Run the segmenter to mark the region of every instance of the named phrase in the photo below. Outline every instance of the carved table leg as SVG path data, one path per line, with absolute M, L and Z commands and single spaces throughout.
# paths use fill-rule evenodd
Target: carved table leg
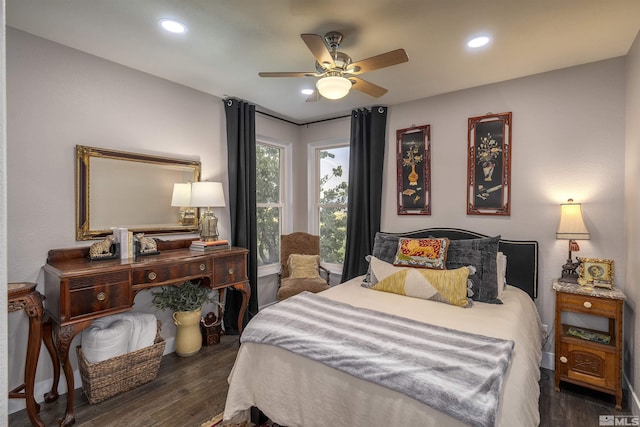
M 53 367 L 53 383 L 51 392 L 44 394 L 45 402 L 49 403 L 57 400 L 59 396 L 58 391 L 58 387 L 60 375 L 60 363 L 53 339 L 53 322 L 50 317 L 46 314 L 43 326 L 43 340 L 52 361 Z
M 8 311 L 11 312 L 22 310 L 27 314 L 29 327 L 26 354 L 24 377 L 24 383 L 8 393 L 8 398 L 25 398 L 27 413 L 32 425 L 45 427 L 38 414 L 41 406 L 35 401 L 34 392 L 35 377 L 40 351 L 42 338 L 43 304 L 44 296 L 35 290 L 36 283 L 8 283 Z
M 24 309 L 29 319 L 29 331 L 27 349 L 27 356 L 25 368 L 25 393 L 27 412 L 30 419 L 33 425 L 44 427 L 44 424 L 37 415 L 40 409 L 34 398 L 34 393 L 35 375 L 40 352 L 42 337 L 42 330 L 43 308 L 42 302 L 44 298 L 40 293 L 34 292 L 29 295 Z
M 75 423 L 74 402 L 74 392 L 75 388 L 74 383 L 74 375 L 69 356 L 69 350 L 71 342 L 79 330 L 76 331 L 75 325 L 67 325 L 58 328 L 57 339 L 57 348 L 59 359 L 65 375 L 67 387 L 67 404 L 65 417 L 59 420 L 59 426 L 68 426 Z
M 242 302 L 239 313 L 238 318 L 238 331 L 239 335 L 242 335 L 244 315 L 246 311 L 250 295 L 251 295 L 251 291 L 249 283 L 248 283 L 237 284 L 233 285 L 234 289 L 239 290 L 242 294 Z

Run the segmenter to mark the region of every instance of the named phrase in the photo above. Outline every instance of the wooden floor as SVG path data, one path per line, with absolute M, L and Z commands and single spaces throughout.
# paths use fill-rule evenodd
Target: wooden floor
M 197 355 L 183 359 L 174 354 L 164 355 L 157 379 L 148 384 L 95 405 L 90 405 L 81 390 L 77 390 L 75 400 L 76 426 L 115 427 L 150 427 L 154 426 L 171 427 L 197 427 L 223 411 L 228 387 L 226 379 L 233 365 L 238 347 L 238 336 L 223 336 L 220 344 L 202 349 Z M 561 393 L 553 391 L 553 372 L 542 368 L 540 386 L 540 399 L 541 427 L 582 427 L 599 426 L 599 415 L 631 414 L 625 398 L 622 412 L 615 411 L 613 397 L 563 383 Z M 57 425 L 56 420 L 64 414 L 66 395 L 62 395 L 57 402 L 41 405 L 40 417 L 47 426 Z M 29 427 L 30 423 L 25 411 L 20 411 L 9 416 L 9 427 Z

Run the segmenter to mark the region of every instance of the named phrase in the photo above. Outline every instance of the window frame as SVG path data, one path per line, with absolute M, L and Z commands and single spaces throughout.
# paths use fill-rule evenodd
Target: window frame
M 289 177 L 292 175 L 292 143 L 276 140 L 272 138 L 256 135 L 256 145 L 264 145 L 275 148 L 280 150 L 280 203 L 261 203 L 256 201 L 256 208 L 266 207 L 269 208 L 277 208 L 281 209 L 281 222 L 280 226 L 282 235 L 291 233 L 292 227 L 292 214 L 291 195 L 292 190 Z M 279 273 L 280 269 L 280 261 L 274 263 L 258 266 L 258 277 L 263 277 Z
M 320 151 L 328 149 L 337 148 L 350 147 L 350 138 L 340 138 L 335 140 L 321 141 L 308 144 L 307 156 L 308 164 L 314 167 L 309 168 L 308 183 L 308 212 L 310 220 L 308 227 L 309 233 L 320 236 L 320 208 L 325 207 L 341 207 L 344 205 L 335 203 L 327 204 L 320 204 Z M 331 263 L 322 262 L 322 266 L 326 268 L 333 274 L 341 275 L 343 270 L 343 264 Z

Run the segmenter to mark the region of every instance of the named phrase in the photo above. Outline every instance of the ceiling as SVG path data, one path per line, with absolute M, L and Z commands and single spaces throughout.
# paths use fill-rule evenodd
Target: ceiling
M 462 89 L 625 55 L 640 29 L 640 1 L 633 0 L 269 0 L 6 0 L 6 19 L 7 25 L 138 70 L 220 97 L 233 96 L 255 103 L 259 109 L 300 124 L 347 114 L 354 108 L 376 105 L 392 105 Z M 359 76 L 389 90 L 383 97 L 373 98 L 354 89 L 342 100 L 307 102 L 300 89 L 314 87 L 316 78 L 259 78 L 259 71 L 314 71 L 315 59 L 300 37 L 301 33 L 323 34 L 338 29 L 345 37 L 339 49 L 357 61 L 399 48 L 406 49 L 409 62 L 365 73 Z M 187 24 L 188 33 L 180 35 L 167 33 L 159 28 L 158 21 L 169 16 Z M 472 52 L 465 44 L 470 37 L 482 33 L 492 36 L 491 44 Z

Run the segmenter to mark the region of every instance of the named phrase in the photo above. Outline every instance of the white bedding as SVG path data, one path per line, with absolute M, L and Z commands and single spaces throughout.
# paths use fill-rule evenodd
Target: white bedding
M 257 406 L 276 423 L 289 427 L 362 426 L 459 426 L 460 422 L 413 399 L 381 386 L 361 380 L 347 374 L 273 346 L 243 343 L 239 350 L 235 365 L 229 377 L 230 386 L 224 413 L 224 421 L 239 422 L 248 420 L 250 406 Z M 537 426 L 539 422 L 538 400 L 539 394 L 539 365 L 541 357 L 542 327 L 536 308 L 529 296 L 516 288 L 508 286 L 502 296 L 503 306 L 475 302 L 472 308 L 462 308 L 437 302 L 408 297 L 362 288 L 360 277 L 322 292 L 323 296 L 353 305 L 386 312 L 429 323 L 483 335 L 513 340 L 515 344 L 512 363 L 506 374 L 498 416 L 497 426 Z

